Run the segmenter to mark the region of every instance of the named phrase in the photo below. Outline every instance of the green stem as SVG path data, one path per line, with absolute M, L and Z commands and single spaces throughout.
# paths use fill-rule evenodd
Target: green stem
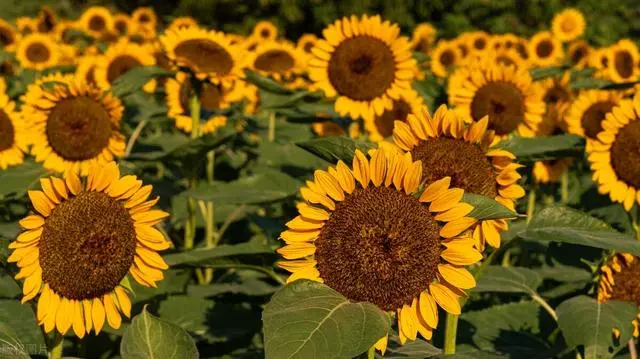
M 192 120 L 192 124 L 191 139 L 197 139 L 200 135 L 200 117 L 201 107 L 199 98 L 198 91 L 194 91 L 194 94 L 190 97 L 189 102 L 189 107 Z
M 535 211 L 536 201 L 536 199 L 537 183 L 534 183 L 534 184 L 530 190 L 528 196 L 527 211 L 526 216 L 527 214 L 527 220 L 526 218 L 527 224 L 528 224 L 532 218 Z
M 558 318 L 557 314 L 553 308 L 541 297 L 537 294 L 532 294 L 531 298 L 543 307 L 552 318 L 557 322 Z
M 185 225 L 184 249 L 189 249 L 193 248 L 195 243 L 195 238 L 197 226 L 196 217 L 197 214 L 196 209 L 196 201 L 192 198 L 187 198 L 187 217 Z M 189 100 L 189 107 L 192 120 L 192 125 L 191 138 L 194 139 L 198 138 L 200 134 L 200 103 L 198 91 L 194 91 Z M 193 170 L 188 182 L 188 188 L 193 190 L 197 185 L 197 172 Z
M 213 202 L 206 202 L 205 231 L 205 242 L 206 248 L 212 248 L 216 246 L 217 230 L 215 223 L 214 204 Z M 210 150 L 207 154 L 207 160 L 206 173 L 209 184 L 212 184 L 214 180 L 215 162 L 215 152 Z M 213 280 L 213 268 L 206 268 L 203 274 L 204 283 L 207 284 Z
M 64 341 L 64 336 L 59 333 L 54 329 L 53 335 L 48 344 L 49 359 L 58 359 L 62 358 Z
M 444 354 L 447 355 L 455 354 L 456 350 L 456 342 L 458 322 L 459 315 L 452 314 L 447 312 L 446 318 L 445 333 L 444 350 Z
M 276 124 L 276 117 L 275 112 L 270 112 L 269 114 L 268 135 L 268 141 L 270 142 L 274 142 L 275 138 Z
M 207 268 L 222 269 L 234 269 L 239 270 L 237 269 L 252 270 L 257 271 L 265 274 L 277 282 L 282 285 L 286 284 L 286 282 L 270 268 L 267 268 L 255 265 L 240 264 L 230 263 L 223 263 L 221 264 L 216 264 L 204 265 L 203 267 Z
M 570 171 L 566 170 L 562 173 L 561 178 L 561 203 L 564 205 L 568 204 L 569 200 L 569 172 Z
M 631 209 L 630 214 L 632 226 L 635 232 L 637 241 L 638 240 L 640 240 L 640 225 L 638 222 L 638 212 L 640 209 L 637 205 L 633 205 L 635 206 Z

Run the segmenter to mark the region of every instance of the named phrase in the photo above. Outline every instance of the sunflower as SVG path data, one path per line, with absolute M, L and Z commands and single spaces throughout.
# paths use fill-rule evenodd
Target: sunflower
M 317 36 L 313 34 L 303 34 L 298 40 L 296 46 L 297 49 L 309 58 L 313 56 L 311 51 L 315 45 L 318 40 Z
M 19 32 L 23 35 L 26 35 L 39 32 L 38 31 L 38 23 L 37 19 L 35 19 L 27 17 L 18 17 L 15 21 Z
M 146 30 L 154 32 L 157 25 L 157 16 L 153 8 L 149 7 L 138 7 L 131 15 L 131 20 L 136 23 L 138 27 Z
M 452 41 L 440 40 L 432 52 L 430 64 L 431 72 L 435 75 L 442 78 L 446 77 L 453 68 L 462 58 L 462 53 L 456 42 Z
M 61 75 L 60 73 L 43 77 L 29 87 L 24 97 L 23 115 L 30 125 L 33 145 L 31 151 L 37 162 L 42 162 L 46 169 L 62 172 L 72 169 L 86 174 L 90 166 L 96 163 L 105 163 L 113 160 L 115 156 L 124 156 L 125 140 L 118 130 L 124 109 L 121 101 L 110 93 L 88 84 L 73 75 Z
M 61 56 L 59 47 L 55 42 L 52 37 L 46 34 L 32 33 L 33 34 L 25 35 L 19 43 L 16 50 L 16 57 L 22 67 L 31 69 L 40 70 L 55 66 L 59 63 Z
M 180 16 L 182 17 L 177 17 L 172 20 L 168 27 L 169 30 L 175 30 L 184 29 L 192 27 L 198 27 L 198 22 L 193 17 L 187 16 Z
M 56 39 L 60 43 L 71 45 L 77 40 L 77 36 L 73 34 L 73 30 L 78 30 L 78 26 L 76 22 L 66 21 L 61 21 L 57 23 L 57 24 L 53 32 Z
M 611 79 L 615 82 L 624 82 L 636 80 L 640 71 L 638 67 L 640 56 L 638 49 L 635 43 L 627 39 L 623 39 L 607 50 L 608 64 L 610 64 L 608 74 Z
M 514 49 L 517 51 L 521 58 L 525 60 L 525 61 L 529 61 L 530 58 L 529 53 L 529 42 L 528 40 L 523 38 L 519 38 L 519 41 L 514 44 Z
M 113 16 L 113 30 L 114 34 L 118 37 L 126 36 L 135 32 L 135 27 L 130 18 L 127 14 L 120 13 Z
M 609 63 L 609 59 L 608 57 L 609 53 L 608 48 L 599 48 L 592 51 L 589 57 L 588 62 L 591 67 L 598 69 L 602 73 L 608 73 Z
M 486 51 L 489 47 L 490 39 L 491 39 L 490 35 L 486 33 L 481 31 L 467 33 L 467 40 L 469 43 L 469 47 L 472 52 L 478 53 L 482 53 Z
M 529 67 L 530 65 L 526 59 L 522 57 L 521 53 L 517 51 L 514 47 L 508 48 L 505 47 L 498 50 L 485 54 L 485 56 L 495 62 L 496 64 L 508 66 L 525 67 Z
M 463 34 L 459 36 L 453 41 L 457 47 L 458 47 L 460 56 L 457 62 L 461 64 L 463 64 L 468 60 L 473 58 L 475 56 L 471 56 L 471 51 L 469 47 L 467 39 L 466 40 L 467 35 Z
M 411 45 L 414 51 L 421 52 L 425 54 L 429 53 L 435 43 L 435 40 L 437 35 L 437 31 L 435 27 L 429 23 L 424 22 L 419 24 L 415 27 L 413 32 L 411 41 Z
M 0 61 L 0 78 L 3 77 L 9 77 L 15 75 L 18 70 L 17 66 L 14 63 L 11 59 L 5 59 L 7 60 Z
M 299 74 L 304 70 L 306 57 L 297 49 L 291 44 L 287 42 L 275 41 L 266 41 L 257 46 L 254 52 L 251 53 L 251 57 L 249 62 L 252 69 L 265 76 L 271 77 L 277 81 L 291 80 L 293 76 Z
M 459 296 L 464 295 L 463 290 L 475 287 L 475 279 L 464 267 L 478 262 L 483 256 L 473 248 L 473 239 L 464 232 L 477 220 L 465 216 L 474 208 L 461 202 L 463 190 L 449 187 L 452 178 L 446 177 L 427 186 L 420 196 L 414 195 L 421 183 L 422 165 L 420 161 L 412 162 L 411 155 L 379 150 L 372 151 L 370 160 L 358 149 L 354 155 L 352 170 L 342 161 L 327 171 L 317 170 L 312 181 L 299 191 L 306 202 L 298 207 L 300 215 L 287 223 L 288 229 L 280 235 L 287 245 L 278 250 L 285 260 L 278 262 L 279 266 L 291 272 L 288 282 L 304 278 L 324 283 L 354 301 L 367 301 L 386 311 L 397 313 L 400 342 L 416 339 L 418 333 L 429 340 L 438 323 L 438 305 L 449 313 L 460 314 Z M 387 339 L 385 335 L 374 346 L 383 353 L 386 349 Z
M 189 105 L 189 100 L 194 91 L 188 74 L 182 72 L 178 72 L 175 78 L 168 78 L 165 84 L 166 97 L 166 101 L 168 108 L 168 115 L 175 120 L 176 127 L 188 133 L 192 132 L 193 126 Z M 200 93 L 201 117 L 205 119 L 200 126 L 201 133 L 210 133 L 215 132 L 218 128 L 226 125 L 227 121 L 227 117 L 216 112 L 229 107 L 230 103 L 229 94 L 220 84 L 215 84 L 208 82 L 204 82 Z M 240 100 L 237 97 L 230 100 Z M 244 90 L 240 89 L 236 93 Z
M 79 58 L 77 62 L 78 63 L 76 69 L 75 76 L 80 79 L 84 82 L 91 85 L 97 85 L 95 78 L 95 70 L 97 63 L 101 61 L 100 56 L 85 55 Z
M 406 122 L 396 121 L 393 132 L 393 142 L 404 151 L 409 151 L 414 159 L 422 161 L 422 178 L 427 185 L 443 177 L 447 176 L 451 178 L 452 186 L 461 188 L 466 192 L 487 196 L 514 210 L 514 201 L 525 194 L 524 190 L 516 183 L 521 177 L 516 170 L 524 166 L 511 162 L 516 158 L 513 154 L 503 149 L 494 148 L 488 149 L 494 138 L 493 132 L 486 129 L 490 120 L 486 117 L 465 128 L 465 119 L 452 110 L 448 110 L 446 105 L 441 105 L 432 117 L 426 110 L 416 115 L 410 114 Z M 473 233 L 476 248 L 482 251 L 486 243 L 495 248 L 500 247 L 500 232 L 506 230 L 508 225 L 505 219 L 485 220 L 474 226 Z
M 572 8 L 568 8 L 555 15 L 552 21 L 552 32 L 555 38 L 556 38 L 562 42 L 568 42 L 574 40 L 583 35 L 586 27 L 586 22 L 583 15 L 579 10 Z
M 365 15 L 360 19 L 354 16 L 338 20 L 323 31 L 324 39 L 318 41 L 312 51 L 314 56 L 309 62 L 309 75 L 314 84 L 330 98 L 337 97 L 334 110 L 343 116 L 348 115 L 354 119 L 361 118 L 369 121 L 376 115 L 381 115 L 385 109 L 392 108 L 392 100 L 399 98 L 400 94 L 410 90 L 412 81 L 415 75 L 417 65 L 410 51 L 410 44 L 407 38 L 399 36 L 399 27 L 387 21 L 383 22 L 379 16 L 369 17 Z
M 102 58 L 96 65 L 94 71 L 94 78 L 99 87 L 108 90 L 116 79 L 130 70 L 137 67 L 144 66 L 151 66 L 156 64 L 155 58 L 147 47 L 130 42 L 123 38 L 122 40 L 110 46 Z M 147 92 L 154 92 L 156 84 L 152 79 L 142 88 Z
M 156 287 L 156 282 L 163 279 L 163 270 L 169 268 L 157 251 L 169 248 L 171 243 L 154 226 L 169 216 L 166 212 L 152 208 L 159 198 L 148 200 L 152 190 L 152 185 L 142 186 L 142 181 L 131 175 L 120 177 L 120 170 L 114 162 L 92 167 L 84 184 L 79 176 L 70 170 L 63 179 L 54 177 L 40 179 L 42 190 L 28 191 L 35 212 L 21 220 L 20 224 L 24 231 L 9 246 L 13 251 L 7 262 L 16 262 L 20 270 L 15 279 L 24 279 L 22 303 L 26 303 L 39 295 L 37 306 L 37 320 L 47 333 L 55 329 L 63 335 L 70 329 L 80 338 L 92 330 L 97 334 L 102 330 L 105 320 L 113 328 L 119 328 L 122 320 L 121 314 L 130 318 L 131 308 L 127 285 L 122 285 L 128 274 L 137 282 L 146 287 Z
M 47 6 L 43 6 L 40 10 L 37 19 L 37 26 L 38 32 L 45 33 L 52 32 L 55 28 L 58 22 L 57 16 L 55 12 L 51 8 Z
M 251 36 L 262 41 L 275 41 L 278 35 L 278 30 L 276 26 L 272 22 L 264 20 L 265 21 L 259 21 L 254 27 L 252 31 L 252 35 Z
M 16 106 L 5 93 L 6 88 L 3 80 L 0 84 L 0 169 L 4 170 L 8 167 L 23 163 L 24 159 L 24 154 L 27 150 L 28 144 L 28 130 L 20 114 L 15 110 Z
M 221 82 L 225 85 L 232 83 L 237 79 L 244 77 L 243 69 L 246 63 L 246 56 L 239 45 L 231 45 L 231 39 L 223 33 L 211 31 L 200 28 L 188 28 L 179 30 L 168 31 L 159 39 L 167 55 L 171 62 L 178 66 L 187 67 L 194 72 L 197 78 L 202 80 L 208 78 L 216 82 Z
M 8 52 L 14 52 L 19 39 L 19 36 L 14 27 L 9 23 L 2 19 L 0 19 L 0 50 Z
M 529 41 L 529 50 L 528 52 L 531 58 L 531 62 L 535 65 L 541 67 L 557 65 L 563 59 L 564 55 L 562 45 L 562 43 L 548 31 L 543 31 L 535 34 Z
M 592 142 L 591 148 L 587 150 L 589 163 L 593 172 L 592 179 L 599 184 L 598 189 L 601 194 L 609 194 L 610 200 L 623 204 L 625 210 L 629 211 L 635 202 L 640 203 L 640 152 L 640 94 L 636 94 L 632 100 L 623 100 L 607 114 L 602 124 L 602 131 L 597 134 L 597 140 Z
M 80 28 L 89 35 L 96 38 L 100 38 L 106 34 L 113 31 L 114 20 L 110 10 L 105 7 L 99 6 L 94 6 L 89 8 L 83 13 L 78 21 Z
M 612 112 L 613 108 L 619 104 L 623 97 L 622 93 L 614 91 L 602 90 L 582 91 L 577 98 L 572 102 L 567 110 L 565 118 L 567 125 L 567 132 L 587 138 L 587 149 L 589 149 L 593 141 L 597 140 L 597 136 L 603 129 L 603 122 L 607 114 Z
M 640 275 L 640 258 L 628 253 L 617 253 L 610 257 L 605 264 L 600 267 L 599 273 L 597 293 L 597 299 L 600 303 L 612 300 L 616 300 L 628 302 L 640 307 L 640 298 L 638 295 L 637 279 Z M 633 337 L 636 338 L 640 336 L 640 313 L 632 322 L 633 328 Z M 619 335 L 619 330 L 615 327 L 612 332 L 617 338 Z
M 569 46 L 567 56 L 570 63 L 575 66 L 582 67 L 586 66 L 592 49 L 587 41 L 581 40 L 572 42 Z
M 545 105 L 542 98 L 543 93 L 539 84 L 533 82 L 528 69 L 511 66 L 496 65 L 489 62 L 480 64 L 471 69 L 468 78 L 458 87 L 452 88 L 449 94 L 449 102 L 455 105 L 457 110 L 464 114 L 464 118 L 470 118 L 474 121 L 478 121 L 489 115 L 489 129 L 494 130 L 499 137 L 503 137 L 515 132 L 521 136 L 530 137 L 534 136 L 537 126 L 542 120 L 542 116 L 545 112 Z
M 369 139 L 374 142 L 379 142 L 392 135 L 395 121 L 406 122 L 409 114 L 418 114 L 423 111 L 424 101 L 420 95 L 416 91 L 411 91 L 402 94 L 399 99 L 393 100 L 393 105 L 391 109 L 386 109 L 382 115 L 376 115 L 372 121 L 365 121 L 364 125 L 365 129 L 369 134 Z

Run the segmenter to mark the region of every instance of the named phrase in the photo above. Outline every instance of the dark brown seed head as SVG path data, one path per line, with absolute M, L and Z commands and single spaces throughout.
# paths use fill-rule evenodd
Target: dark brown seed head
M 101 153 L 103 149 L 107 147 L 113 131 L 109 113 L 102 105 L 92 98 L 81 96 L 61 100 L 51 111 L 48 118 L 46 132 L 49 144 L 56 153 L 64 159 L 72 161 L 80 161 L 94 158 Z
M 471 104 L 471 115 L 474 121 L 478 121 L 488 114 L 489 118 L 489 128 L 495 131 L 496 135 L 505 135 L 514 131 L 524 121 L 525 115 L 525 105 L 523 96 L 521 92 L 514 84 L 503 82 L 489 82 L 477 90 Z
M 640 188 L 640 120 L 632 121 L 624 127 L 620 129 L 611 148 L 611 164 L 618 177 L 627 184 L 638 189 Z
M 287 51 L 279 50 L 271 50 L 262 54 L 257 57 L 254 63 L 255 68 L 262 71 L 278 73 L 283 73 L 287 71 L 292 69 L 295 64 L 295 60 Z
M 178 60 L 185 63 L 188 67 L 193 67 L 194 70 L 221 75 L 226 75 L 233 69 L 233 60 L 228 51 L 218 44 L 212 41 L 205 39 L 191 39 L 179 43 L 174 50 Z
M 93 16 L 90 20 L 89 18 L 88 26 L 90 30 L 97 32 L 102 32 L 105 28 L 106 24 L 105 19 L 101 16 Z
M 626 51 L 616 51 L 614 58 L 614 64 L 616 71 L 620 77 L 624 78 L 628 78 L 632 76 L 634 72 L 634 66 L 633 59 L 630 53 Z
M 609 300 L 618 300 L 630 302 L 640 306 L 640 258 L 635 257 L 633 262 L 629 265 L 623 265 L 621 272 L 615 273 L 613 274 L 614 284 L 612 287 L 612 296 Z
M 545 58 L 549 56 L 550 56 L 553 51 L 554 47 L 553 43 L 549 40 L 542 40 L 536 47 L 536 53 L 539 58 Z
M 0 26 L 0 44 L 2 47 L 13 44 L 15 41 L 15 35 L 13 31 L 9 28 Z
M 107 72 L 107 79 L 109 83 L 113 83 L 117 78 L 126 73 L 132 69 L 143 65 L 139 60 L 134 57 L 130 55 L 120 55 L 111 62 L 108 67 Z
M 378 131 L 382 137 L 388 137 L 393 134 L 394 122 L 396 120 L 405 122 L 408 116 L 411 112 L 411 108 L 409 104 L 402 100 L 394 100 L 392 109 L 384 111 L 382 115 L 376 116 L 375 120 L 375 124 Z
M 486 45 L 487 45 L 486 40 L 485 38 L 481 37 L 477 38 L 476 38 L 473 43 L 473 47 L 477 50 L 481 50 L 485 49 Z
M 9 117 L 6 112 L 0 109 L 0 152 L 1 152 L 12 147 L 14 143 L 15 138 L 15 130 L 13 125 Z
M 369 101 L 384 94 L 394 81 L 396 68 L 393 52 L 382 40 L 368 36 L 358 36 L 345 40 L 339 44 L 332 55 L 328 65 L 329 80 L 339 94 L 360 101 Z
M 131 216 L 121 203 L 101 192 L 82 192 L 78 196 L 63 202 L 55 208 L 45 222 L 41 239 L 39 243 L 39 259 L 43 274 L 43 280 L 60 296 L 70 299 L 79 300 L 95 298 L 111 292 L 127 274 L 133 262 L 136 243 L 136 235 Z
M 442 52 L 439 58 L 439 61 L 446 69 L 454 64 L 455 56 L 452 50 L 447 50 L 443 52 Z
M 414 197 L 386 187 L 370 187 L 365 189 L 358 188 L 342 202 L 338 203 L 335 210 L 322 228 L 319 238 L 315 242 L 317 267 L 326 284 L 352 300 L 370 302 L 387 311 L 392 311 L 412 302 L 435 279 L 441 251 L 439 231 L 441 227 L 433 218 L 427 208 Z
M 596 139 L 598 133 L 602 131 L 602 121 L 604 120 L 607 113 L 611 112 L 611 111 L 615 105 L 613 102 L 608 101 L 604 102 L 598 102 L 591 105 L 583 114 L 581 121 L 581 125 L 587 138 Z
M 38 42 L 30 44 L 26 50 L 26 56 L 28 60 L 34 63 L 38 63 L 45 62 L 49 60 L 51 56 L 51 52 L 47 46 Z
M 586 45 L 584 45 L 577 47 L 571 54 L 571 60 L 572 64 L 576 64 L 586 56 L 588 51 Z
M 114 27 L 119 35 L 126 35 L 128 32 L 128 25 L 126 21 L 122 20 L 119 20 L 114 23 Z

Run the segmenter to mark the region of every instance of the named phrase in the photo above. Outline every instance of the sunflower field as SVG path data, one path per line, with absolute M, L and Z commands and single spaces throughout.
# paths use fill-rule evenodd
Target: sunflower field
M 531 2 L 470 0 L 455 2 L 334 1 L 216 0 L 138 3 L 122 1 L 89 5 L 70 0 L 56 1 L 1 1 L 0 26 L 0 358 L 241 358 L 296 359 L 319 358 L 638 358 L 640 327 L 640 29 L 640 7 L 632 1 Z

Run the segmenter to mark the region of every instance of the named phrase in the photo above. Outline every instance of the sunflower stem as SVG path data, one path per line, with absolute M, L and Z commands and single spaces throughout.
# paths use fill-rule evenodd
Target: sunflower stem
M 640 240 L 640 225 L 638 222 L 638 212 L 640 209 L 637 205 L 633 205 L 635 206 L 631 209 L 630 214 L 632 226 L 635 232 L 636 238 L 638 240 Z
M 192 124 L 191 139 L 197 139 L 200 135 L 200 117 L 201 107 L 199 97 L 197 91 L 194 91 L 194 94 L 190 97 L 189 102 L 189 107 L 192 120 Z
M 205 221 L 206 225 L 205 230 L 205 240 L 206 248 L 212 248 L 216 246 L 217 230 L 215 223 L 214 204 L 213 202 L 206 202 L 206 214 Z M 215 166 L 215 151 L 209 151 L 207 154 L 207 162 L 206 171 L 208 183 L 212 184 L 214 180 Z M 204 271 L 204 284 L 212 283 L 213 275 L 213 268 L 206 268 Z
M 569 172 L 570 171 L 566 170 L 562 173 L 561 178 L 561 202 L 564 206 L 565 205 L 569 202 Z
M 194 247 L 195 238 L 197 226 L 196 217 L 197 213 L 196 208 L 196 201 L 192 198 L 187 198 L 187 217 L 185 225 L 184 249 L 190 249 Z M 196 91 L 189 97 L 189 108 L 192 120 L 191 138 L 196 140 L 199 136 L 200 120 L 200 103 L 198 91 Z M 188 188 L 193 190 L 197 185 L 197 172 L 192 172 L 188 182 Z
M 634 337 L 628 340 L 629 355 L 630 359 L 638 359 L 638 355 L 636 345 Z
M 49 359 L 57 359 L 62 358 L 63 349 L 64 341 L 64 336 L 59 333 L 54 329 L 53 335 L 50 339 L 48 345 L 48 349 Z
M 557 313 L 555 311 L 544 299 L 537 294 L 534 294 L 530 297 L 541 306 L 556 322 L 558 319 Z
M 526 221 L 528 225 L 531 220 L 535 211 L 536 201 L 537 184 L 534 180 L 534 183 L 532 187 L 529 192 L 528 198 L 527 209 L 527 214 L 526 212 L 527 217 Z
M 444 352 L 445 355 L 455 354 L 456 348 L 456 342 L 458 322 L 459 315 L 452 314 L 447 312 L 446 319 L 445 331 Z
M 270 142 L 274 142 L 275 138 L 276 124 L 276 117 L 275 112 L 271 111 L 269 114 L 268 133 L 268 141 Z

